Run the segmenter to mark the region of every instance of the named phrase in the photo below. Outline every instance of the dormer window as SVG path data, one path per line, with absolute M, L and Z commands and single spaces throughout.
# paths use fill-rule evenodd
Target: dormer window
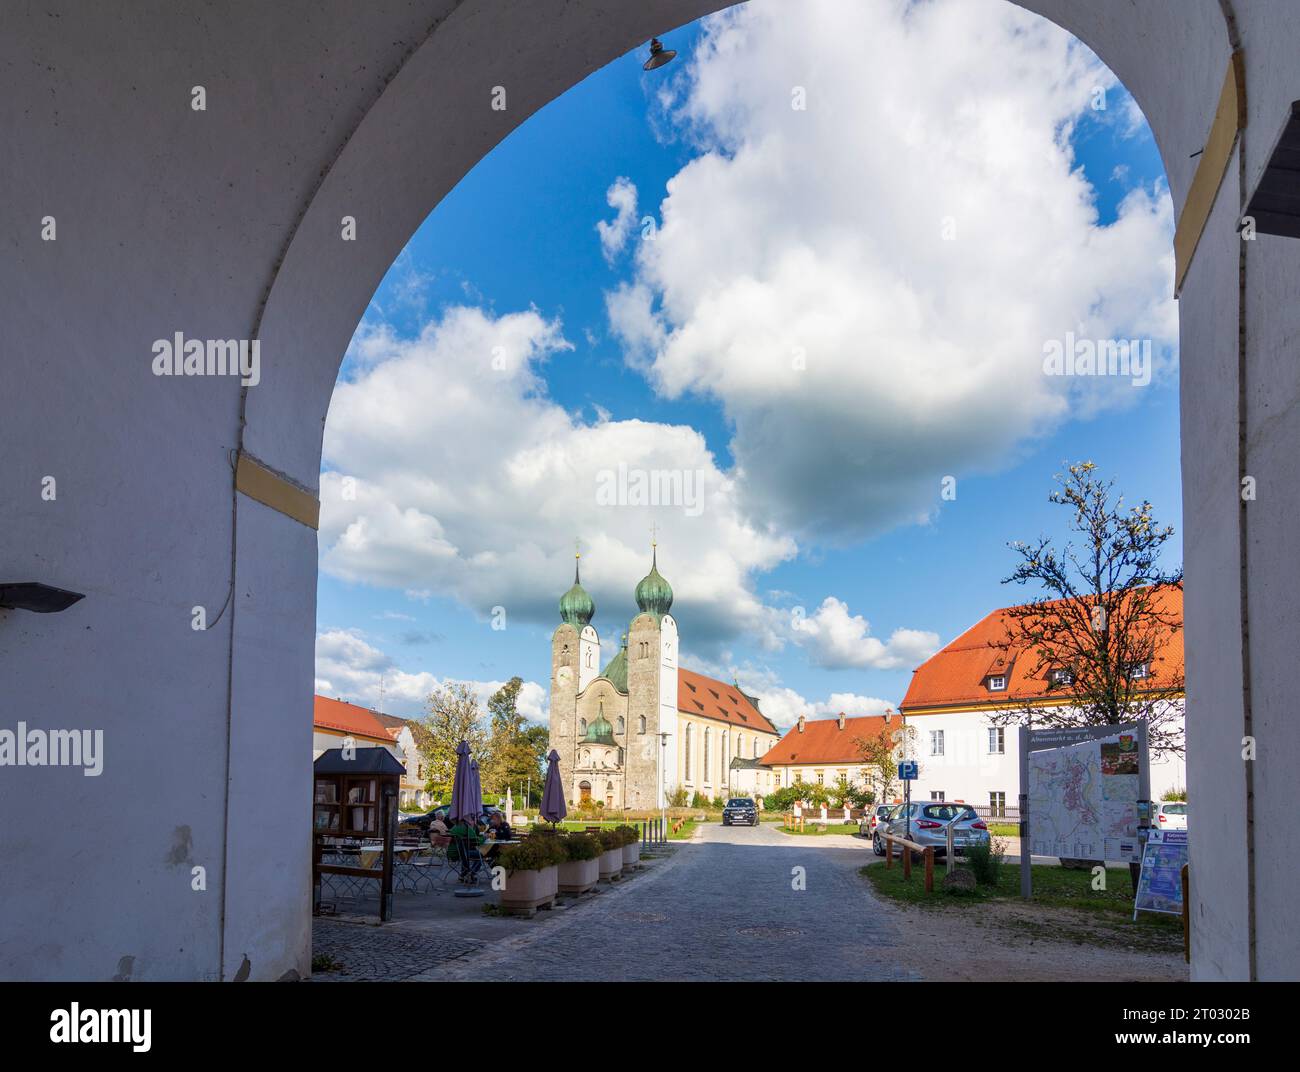
M 1074 684 L 1074 675 L 1069 669 L 1052 669 L 1049 674 L 1049 681 L 1052 686 L 1069 686 Z
M 1006 691 L 1006 679 L 1005 675 L 990 675 L 987 680 L 989 691 Z
M 1131 680 L 1141 680 L 1149 678 L 1151 675 L 1150 664 L 1146 662 L 1132 665 L 1129 670 L 1129 676 Z

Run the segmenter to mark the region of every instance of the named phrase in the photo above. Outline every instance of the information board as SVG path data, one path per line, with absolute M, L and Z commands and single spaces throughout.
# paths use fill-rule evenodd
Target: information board
M 1188 859 L 1187 830 L 1152 830 L 1149 834 L 1143 854 L 1134 911 L 1135 920 L 1138 910 L 1182 915 L 1183 909 L 1181 871 Z
M 1052 748 L 1037 747 L 1028 758 L 1028 790 L 1030 846 L 1032 854 L 1083 859 L 1137 861 L 1140 852 L 1139 825 L 1140 776 L 1145 758 L 1137 732 L 1121 732 Z

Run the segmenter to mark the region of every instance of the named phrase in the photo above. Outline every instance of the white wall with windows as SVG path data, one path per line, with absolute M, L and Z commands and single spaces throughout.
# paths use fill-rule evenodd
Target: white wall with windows
M 1014 725 L 996 726 L 984 712 L 965 711 L 907 716 L 908 724 L 917 729 L 914 759 L 919 761 L 919 775 L 912 788 L 913 799 L 939 799 L 989 806 L 1000 802 L 1013 809 L 1018 804 L 1019 786 L 1018 728 Z M 1151 763 L 1151 791 L 1153 799 L 1159 799 L 1166 790 L 1186 788 L 1186 766 L 1182 758 L 1169 756 L 1156 759 Z

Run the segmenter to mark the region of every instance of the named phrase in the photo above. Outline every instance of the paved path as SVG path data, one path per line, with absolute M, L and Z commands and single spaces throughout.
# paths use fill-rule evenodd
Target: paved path
M 764 826 L 731 828 L 710 824 L 697 828 L 700 840 L 678 846 L 671 860 L 657 861 L 654 871 L 564 911 L 563 916 L 486 947 L 482 952 L 436 966 L 418 977 L 430 981 L 463 980 L 607 981 L 630 980 L 716 981 L 721 980 L 864 980 L 916 978 L 895 966 L 891 952 L 900 940 L 894 912 L 883 907 L 856 869 L 873 857 L 867 842 L 834 847 L 817 844 L 824 839 L 786 836 Z

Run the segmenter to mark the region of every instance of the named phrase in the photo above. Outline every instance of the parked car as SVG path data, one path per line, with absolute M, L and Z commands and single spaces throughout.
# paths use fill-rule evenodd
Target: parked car
M 1154 826 L 1159 829 L 1166 830 L 1187 830 L 1187 802 L 1156 802 L 1153 809 Z
M 895 806 L 887 804 L 872 805 L 860 823 L 859 834 L 865 837 L 873 837 L 879 823 L 885 820 Z
M 409 836 L 413 835 L 424 836 L 428 834 L 430 826 L 435 819 L 445 817 L 450 808 L 449 804 L 436 806 L 426 813 L 414 815 L 408 815 L 399 819 L 397 830 L 399 836 Z M 486 822 L 492 813 L 500 812 L 504 815 L 499 808 L 489 805 L 485 805 L 482 818 Z
M 746 825 L 755 826 L 759 821 L 758 813 L 754 800 L 750 798 L 731 798 L 726 802 L 722 814 L 722 825 L 727 826 L 742 823 Z
M 901 805 L 892 811 L 887 821 L 879 825 L 873 839 L 873 849 L 877 855 L 885 855 L 884 833 L 909 840 L 924 847 L 933 847 L 936 858 L 946 857 L 947 847 L 947 831 L 949 824 L 953 826 L 955 855 L 962 856 L 969 845 L 989 842 L 988 826 L 969 805 L 950 802 L 915 802 L 909 805 Z

